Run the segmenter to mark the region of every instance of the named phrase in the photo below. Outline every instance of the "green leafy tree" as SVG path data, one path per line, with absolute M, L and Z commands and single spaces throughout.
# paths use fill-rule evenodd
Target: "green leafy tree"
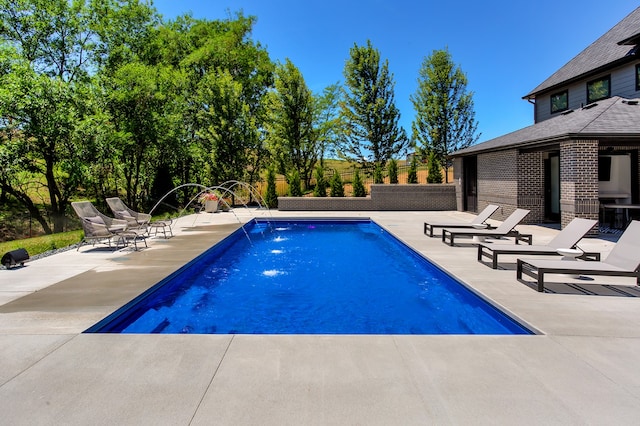
M 395 104 L 393 77 L 388 68 L 388 60 L 381 63 L 379 51 L 373 48 L 371 42 L 367 41 L 367 46 L 354 45 L 350 50 L 350 57 L 346 62 L 344 73 L 346 86 L 341 104 L 341 113 L 344 126 L 345 138 L 340 145 L 341 155 L 351 160 L 362 163 L 373 162 L 377 164 L 385 164 L 392 156 L 403 152 L 407 146 L 408 142 L 404 129 L 399 126 L 400 113 Z
M 278 199 L 276 189 L 276 179 L 275 172 L 271 166 L 267 170 L 267 185 L 265 197 L 265 202 L 269 208 L 278 208 Z
M 418 183 L 417 174 L 417 162 L 416 155 L 413 155 L 410 163 L 410 167 L 408 171 L 407 182 L 409 184 L 416 184 Z
M 353 196 L 356 197 L 365 197 L 366 195 L 366 190 L 363 183 L 358 169 L 356 167 L 354 174 L 354 178 L 352 183 L 353 189 Z
M 390 184 L 398 184 L 398 164 L 396 160 L 392 158 L 392 159 L 389 160 L 388 165 L 388 172 L 389 176 Z
M 427 183 L 442 183 L 443 179 L 442 175 L 441 166 L 435 153 L 436 152 L 430 152 L 428 160 L 428 164 L 427 166 L 428 170 Z
M 316 184 L 314 190 L 314 197 L 327 197 L 327 192 L 328 183 L 324 176 L 324 168 L 320 164 L 316 168 Z
M 343 197 L 345 196 L 344 191 L 344 185 L 340 174 L 336 171 L 335 170 L 330 183 L 331 191 L 331 197 Z
M 438 161 L 448 170 L 450 165 L 447 159 L 449 154 L 455 151 L 469 146 L 476 142 L 480 135 L 476 135 L 477 125 L 474 108 L 473 93 L 467 91 L 467 78 L 459 66 L 455 65 L 448 50 L 434 50 L 431 55 L 423 60 L 419 73 L 418 89 L 410 98 L 416 113 L 412 126 L 412 135 L 414 142 L 423 155 L 429 152 L 434 152 Z
M 285 174 L 292 170 L 296 170 L 307 188 L 310 184 L 311 176 L 319 155 L 319 150 L 313 124 L 314 116 L 314 101 L 312 93 L 308 88 L 299 70 L 288 58 L 284 64 L 278 66 L 276 71 L 275 88 L 268 96 L 267 146 L 272 158 L 275 162 L 280 173 Z
M 201 81 L 198 99 L 200 106 L 198 117 L 199 127 L 195 134 L 199 137 L 203 155 L 200 159 L 203 169 L 208 172 L 209 181 L 213 184 L 219 184 L 229 180 L 241 180 L 243 172 L 249 164 L 246 141 L 254 140 L 257 136 L 258 129 L 249 105 L 244 102 L 241 83 L 233 78 L 227 70 L 214 73 L 208 73 Z
M 342 122 L 340 112 L 341 86 L 337 83 L 327 87 L 323 90 L 322 94 L 314 96 L 314 126 L 317 146 L 319 154 L 319 159 L 320 165 L 324 167 L 324 159 L 328 156 L 336 156 L 338 147 L 338 143 L 342 134 Z

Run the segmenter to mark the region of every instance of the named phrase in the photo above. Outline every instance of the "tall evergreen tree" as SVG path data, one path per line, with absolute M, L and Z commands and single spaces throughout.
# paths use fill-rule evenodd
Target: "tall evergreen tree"
M 408 142 L 404 129 L 399 126 L 400 113 L 395 104 L 393 75 L 389 71 L 387 59 L 381 64 L 379 51 L 367 40 L 367 46 L 354 45 L 350 50 L 350 57 L 347 61 L 344 71 L 346 87 L 343 94 L 344 98 L 341 104 L 341 112 L 345 128 L 345 139 L 340 145 L 342 157 L 362 163 L 373 162 L 377 164 L 383 164 L 394 155 L 400 153 L 406 149 Z
M 428 153 L 434 151 L 438 161 L 447 169 L 451 165 L 448 161 L 448 155 L 454 151 L 470 146 L 477 141 L 480 135 L 476 135 L 477 125 L 474 108 L 473 92 L 467 92 L 467 78 L 459 66 L 454 63 L 448 50 L 434 50 L 430 56 L 424 59 L 419 72 L 418 89 L 410 98 L 413 104 L 416 115 L 412 125 L 412 136 L 418 150 L 424 157 Z
M 397 184 L 398 182 L 398 164 L 396 160 L 392 158 L 388 163 L 388 172 L 389 176 L 390 184 Z

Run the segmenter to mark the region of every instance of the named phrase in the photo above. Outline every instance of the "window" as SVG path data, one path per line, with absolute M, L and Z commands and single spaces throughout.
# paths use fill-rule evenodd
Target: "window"
M 568 93 L 565 89 L 565 91 L 551 95 L 550 99 L 551 105 L 551 114 L 558 112 L 564 111 L 568 109 Z
M 636 79 L 635 77 L 636 85 L 636 91 L 640 91 L 640 64 L 636 65 Z
M 603 99 L 610 97 L 611 84 L 610 80 L 610 76 L 606 76 L 595 80 L 591 81 L 587 83 L 587 104 Z

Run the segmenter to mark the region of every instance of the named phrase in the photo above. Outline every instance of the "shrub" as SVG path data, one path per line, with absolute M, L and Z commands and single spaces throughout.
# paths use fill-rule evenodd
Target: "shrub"
M 300 175 L 296 169 L 289 174 L 288 179 L 288 195 L 292 197 L 298 197 L 302 196 L 302 193 Z
M 408 169 L 407 183 L 411 184 L 415 184 L 418 183 L 417 180 L 417 162 L 416 157 L 414 154 L 411 161 L 409 171 Z
M 265 197 L 265 202 L 268 208 L 277 208 L 278 204 L 278 200 L 276 190 L 276 184 L 275 179 L 276 181 L 275 173 L 273 168 L 269 168 L 267 172 L 267 185 Z
M 397 184 L 398 182 L 398 165 L 396 160 L 395 159 L 391 159 L 388 164 L 388 169 L 389 179 L 391 184 Z
M 381 164 L 380 163 L 376 163 L 374 169 L 373 176 L 374 184 L 380 184 L 384 183 L 384 175 Z
M 344 197 L 344 186 L 341 178 L 339 173 L 335 170 L 332 178 L 330 186 L 331 186 L 331 197 Z
M 427 183 L 442 183 L 443 181 L 440 162 L 438 160 L 433 150 L 429 155 L 428 162 L 428 170 Z
M 352 184 L 353 188 L 353 196 L 356 197 L 365 197 L 366 195 L 366 190 L 362 181 L 360 177 L 359 169 L 355 169 L 354 177 L 353 180 Z
M 315 197 L 327 197 L 327 191 L 328 183 L 324 177 L 324 171 L 322 166 L 318 166 L 315 171 L 316 177 L 316 185 L 313 193 Z

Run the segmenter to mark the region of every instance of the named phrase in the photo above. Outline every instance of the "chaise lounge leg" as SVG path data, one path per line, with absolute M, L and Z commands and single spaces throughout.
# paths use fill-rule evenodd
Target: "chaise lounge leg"
M 544 292 L 544 272 L 540 270 L 538 270 L 538 284 L 537 291 L 540 292 Z

